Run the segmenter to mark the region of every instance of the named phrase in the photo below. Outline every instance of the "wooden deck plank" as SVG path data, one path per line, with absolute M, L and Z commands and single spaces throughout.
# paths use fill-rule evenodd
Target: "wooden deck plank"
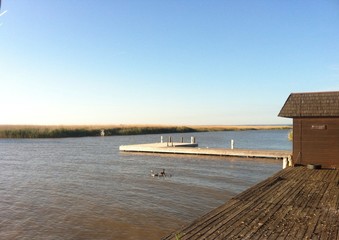
M 294 196 L 296 196 L 300 193 L 300 189 L 297 188 L 299 187 L 301 182 L 303 183 L 305 181 L 303 180 L 298 181 L 290 181 L 295 183 L 288 188 L 295 190 L 285 194 L 283 197 L 285 198 L 283 204 L 284 204 L 283 209 L 284 209 L 283 214 L 276 216 L 272 216 L 272 218 L 276 220 L 270 225 L 275 229 L 267 229 L 270 230 L 266 234 L 268 237 L 268 239 L 285 238 L 287 233 L 287 229 L 291 228 L 291 225 L 288 223 L 291 223 L 295 217 L 295 215 L 301 208 L 294 209 L 296 208 L 294 208 L 292 203 L 293 203 Z M 287 198 L 286 197 L 286 196 L 291 196 Z
M 272 196 L 271 192 L 275 192 L 280 186 L 283 183 L 281 182 L 283 179 L 278 177 L 277 178 L 273 178 L 268 181 L 267 184 L 268 185 L 258 186 L 253 186 L 255 187 L 251 188 L 251 191 L 247 191 L 242 195 L 238 197 L 235 197 L 235 199 L 238 199 L 242 201 L 250 201 L 254 202 L 254 201 L 258 200 L 262 201 L 265 198 L 269 198 Z M 256 192 L 256 194 L 253 194 L 253 192 Z
M 293 204 L 297 206 L 302 207 L 307 206 L 307 205 L 310 200 L 310 196 L 312 196 L 312 188 L 311 183 L 310 181 L 306 181 L 302 186 L 299 186 L 299 187 L 301 190 L 294 202 Z
M 312 239 L 312 237 L 314 234 L 316 228 L 319 222 L 322 212 L 323 211 L 316 209 L 312 208 L 308 208 L 310 209 L 308 217 L 307 225 L 307 229 L 303 237 L 303 239 Z
M 237 237 L 244 238 L 246 234 L 248 234 L 250 231 L 252 227 L 253 222 L 256 221 L 260 221 L 260 219 L 264 217 L 264 214 L 261 210 L 262 208 L 265 203 L 260 203 L 257 207 L 252 210 L 250 216 L 249 216 L 241 221 L 240 220 L 236 228 L 232 228 L 230 232 L 232 233 L 229 236 L 227 231 L 225 231 L 221 233 L 221 237 L 224 236 L 228 236 L 231 238 Z
M 236 231 L 236 229 L 241 227 L 244 223 L 245 217 L 244 219 L 245 214 L 248 217 L 245 219 L 250 218 L 250 214 L 246 213 L 251 209 L 251 213 L 252 215 L 259 212 L 262 207 L 261 203 L 257 203 L 256 207 L 248 206 L 247 208 L 243 208 L 242 211 L 228 222 L 226 221 L 221 223 L 216 230 L 210 232 L 204 236 L 207 239 L 222 239 L 226 236 L 230 237 L 230 238 L 234 237 L 234 231 Z M 273 209 L 270 210 L 273 211 Z
M 257 193 L 256 198 L 256 199 L 251 199 L 252 204 L 255 203 L 259 203 L 266 200 L 263 199 L 271 194 L 270 193 L 266 191 L 267 192 L 262 192 L 259 196 Z M 275 184 L 282 180 L 281 178 L 278 182 L 276 178 L 271 178 L 269 182 L 268 183 L 269 186 L 275 185 L 275 188 L 268 188 L 269 191 L 276 191 L 277 188 L 279 188 L 277 184 Z M 238 196 L 237 198 L 238 200 L 245 201 L 249 199 L 244 199 L 244 195 L 240 196 Z M 232 225 L 232 228 L 228 228 L 228 231 L 225 233 L 233 231 L 233 227 L 236 225 Z M 258 189 L 260 189 L 262 186 L 259 185 L 255 187 L 257 188 L 255 191 L 258 193 Z M 284 191 L 289 191 L 289 188 L 284 188 L 283 187 Z M 233 218 L 232 221 L 236 221 L 237 223 L 237 218 Z M 243 211 L 246 215 L 246 211 L 249 209 L 246 209 Z M 211 239 L 211 235 L 207 238 Z M 238 219 L 240 216 L 241 215 L 237 215 Z M 223 230 L 217 230 L 220 232 Z M 253 205 L 249 207 L 252 207 L 253 209 Z M 249 196 L 251 197 L 253 198 L 253 196 Z M 246 218 L 248 219 L 248 215 Z M 247 195 L 246 197 L 248 197 Z M 224 224 L 223 222 L 222 224 Z M 279 202 L 279 199 L 278 200 Z
M 264 236 L 267 236 L 268 239 L 275 239 L 279 238 L 280 234 L 284 231 L 285 231 L 286 221 L 292 210 L 291 208 L 285 206 L 285 205 L 283 206 L 282 207 L 280 213 L 277 213 L 272 216 L 272 219 L 268 228 L 271 231 L 269 231 L 265 234 L 264 232 Z
M 294 216 L 291 220 L 294 224 L 293 223 L 291 230 L 290 228 L 286 238 L 287 239 L 303 239 L 304 233 L 306 232 L 307 228 L 307 221 L 306 221 L 309 208 L 308 209 L 306 208 L 298 207 L 295 209 L 299 209 L 298 214 Z
M 290 181 L 294 183 L 294 184 L 290 187 L 294 189 L 294 190 L 290 195 L 286 196 L 285 204 L 291 206 L 289 205 L 293 206 L 294 203 L 298 197 L 299 196 L 300 196 L 303 186 L 307 183 L 306 182 L 304 179 L 299 180 L 301 181 Z M 288 185 L 287 187 L 289 187 Z
M 326 190 L 323 195 L 318 207 L 325 208 L 330 208 L 330 203 L 332 198 L 333 192 L 333 185 L 332 183 L 328 183 L 328 186 Z
M 333 169 L 333 171 L 327 171 L 327 173 L 326 177 L 324 181 L 328 182 L 332 182 L 335 181 L 336 175 L 337 175 L 337 171 Z
M 282 205 L 268 204 L 266 202 L 267 207 L 264 212 L 262 209 L 259 209 L 260 214 L 257 219 L 254 220 L 252 224 L 247 227 L 248 231 L 243 233 L 242 235 L 244 235 L 246 239 L 247 238 L 254 239 L 261 239 L 263 235 L 265 235 L 266 232 L 271 230 L 266 228 L 266 227 L 272 219 L 272 215 L 277 214 L 281 211 L 281 209 Z M 238 238 L 240 236 L 234 235 L 234 238 Z M 224 235 L 225 237 L 228 235 Z
M 229 202 L 229 206 L 227 206 L 223 205 L 198 219 L 195 221 L 188 227 L 183 230 L 179 231 L 181 233 L 182 239 L 184 239 L 188 236 L 196 235 L 200 235 L 204 232 L 203 231 L 213 226 L 222 216 L 227 215 L 234 210 L 232 209 L 240 202 L 237 200 L 232 200 L 232 198 Z
M 283 170 L 271 177 L 236 196 L 222 206 L 180 230 L 183 237 L 180 239 L 297 239 L 337 239 L 339 236 L 339 213 L 338 209 L 339 201 L 338 170 L 313 170 L 302 167 L 296 167 Z M 175 234 L 172 234 L 163 239 L 175 239 Z
M 278 237 L 283 230 L 281 227 L 287 225 L 286 222 L 286 218 L 288 218 L 292 210 L 292 214 L 295 211 L 292 206 L 288 204 L 290 197 L 294 195 L 298 195 L 300 192 L 296 187 L 298 183 L 295 181 L 291 181 L 290 182 L 295 184 L 290 186 L 286 185 L 283 187 L 294 191 L 288 191 L 282 192 L 279 196 L 279 193 L 277 193 L 276 198 L 272 197 L 278 200 L 270 201 L 271 205 L 272 204 L 278 205 L 279 204 L 283 206 L 279 209 L 279 212 L 273 213 L 272 212 L 270 218 L 270 222 L 266 225 L 269 226 L 265 229 L 263 229 L 263 233 L 260 234 L 262 235 L 255 234 L 258 235 L 258 239 L 265 238 L 269 238 L 269 239 Z
M 321 202 L 322 198 L 324 195 L 329 186 L 329 183 L 324 182 L 320 182 L 316 184 L 314 184 L 314 188 L 313 195 L 308 203 L 309 208 L 310 207 L 317 208 L 319 207 L 319 203 Z
M 200 230 L 199 233 L 199 238 L 207 238 L 207 237 L 211 239 L 209 236 L 215 232 L 218 232 L 220 227 L 226 224 L 227 223 L 229 223 L 229 227 L 230 226 L 237 220 L 240 215 L 245 213 L 246 212 L 251 208 L 256 207 L 251 203 L 243 204 L 239 202 L 240 204 L 235 205 L 229 213 L 220 217 L 215 222 L 214 220 L 213 225 L 205 227 L 205 228 Z M 192 236 L 192 232 L 188 239 L 193 239 Z
M 325 214 L 322 217 L 322 218 L 315 231 L 315 234 L 317 234 L 318 239 L 329 239 L 330 232 L 331 226 L 332 222 L 331 224 L 330 218 L 332 218 L 329 216 L 330 214 L 328 210 L 324 210 Z M 314 236 L 313 238 L 315 239 Z
M 304 189 L 307 184 L 308 183 L 304 180 L 306 179 L 302 179 L 298 181 L 294 181 L 297 183 L 294 187 L 296 190 L 294 194 L 295 195 L 289 196 L 290 195 L 284 196 L 289 199 L 285 202 L 285 207 L 286 205 L 288 209 L 294 210 L 293 211 L 289 212 L 287 216 L 286 217 L 290 222 L 294 222 L 298 221 L 302 222 L 307 212 L 305 211 L 306 207 L 307 204 L 301 205 L 303 204 L 293 204 L 299 201 L 300 201 L 300 197 L 305 193 L 305 189 Z M 294 239 L 294 236 L 297 236 L 297 234 L 302 234 L 303 230 L 299 228 L 299 227 L 295 229 L 297 231 L 293 231 L 293 226 L 289 225 L 290 228 L 286 228 L 285 231 L 284 236 L 293 236 L 292 239 Z M 280 224 L 284 225 L 288 225 L 289 224 L 283 223 Z M 306 232 L 306 228 L 305 227 L 304 232 Z
M 338 211 L 338 204 L 339 198 L 338 189 L 338 185 L 334 183 L 330 183 L 330 185 L 329 187 L 331 188 L 328 200 L 328 208 L 334 210 L 334 211 Z
M 283 184 L 285 185 L 281 185 L 281 186 L 277 191 L 273 191 L 271 195 L 269 192 L 267 192 L 263 195 L 267 197 L 262 198 L 260 201 L 260 199 L 257 201 L 265 202 L 265 204 L 270 204 L 273 206 L 284 206 L 286 201 L 290 199 L 285 197 L 288 196 L 295 194 L 296 194 L 297 190 L 294 186 L 295 186 L 296 182 L 294 181 L 289 181 L 288 183 L 289 185 Z M 275 213 L 272 211 L 267 211 L 267 209 L 264 211 L 267 212 L 271 215 L 268 216 L 269 219 L 272 219 L 272 217 Z M 275 198 L 269 197 L 267 196 L 272 196 L 273 193 L 276 197 Z M 260 238 L 261 234 L 257 237 Z M 253 237 L 255 236 L 251 236 L 251 238 Z M 260 217 L 257 218 L 260 219 Z M 260 220 L 263 221 L 263 219 Z M 257 233 L 256 233 L 257 235 L 259 234 Z
M 327 202 L 326 198 L 323 198 L 327 195 L 326 194 L 330 193 L 331 189 L 330 183 L 328 182 L 326 182 L 323 187 L 324 188 L 319 197 L 318 202 L 314 205 L 318 208 L 324 209 L 328 208 L 323 206 L 326 206 L 323 204 Z
M 273 194 L 268 195 L 270 198 L 271 199 L 267 202 L 274 204 L 284 204 L 293 196 L 297 195 L 299 191 L 298 190 L 297 185 L 298 187 L 300 183 L 295 181 L 291 181 L 285 180 L 278 190 Z
M 293 226 L 295 225 L 295 221 L 298 215 L 299 217 L 300 215 L 303 210 L 302 208 L 295 208 L 291 205 L 287 205 L 287 208 L 290 210 L 285 218 L 285 219 L 284 223 L 280 224 L 282 225 L 282 230 L 279 235 L 278 238 L 279 239 L 287 239 L 289 235 L 292 236 L 293 236 L 296 234 L 292 232 Z

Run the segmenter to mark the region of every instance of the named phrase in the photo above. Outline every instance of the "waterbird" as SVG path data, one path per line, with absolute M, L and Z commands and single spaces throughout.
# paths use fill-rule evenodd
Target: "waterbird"
M 151 172 L 151 176 L 154 177 L 172 177 L 172 175 L 171 174 L 167 174 L 165 173 L 165 169 L 163 169 L 162 172 L 158 173 L 156 173 L 152 170 L 149 172 Z
M 151 170 L 151 175 L 152 177 L 159 176 L 159 174 L 158 173 L 154 173 L 154 172 L 155 171 Z

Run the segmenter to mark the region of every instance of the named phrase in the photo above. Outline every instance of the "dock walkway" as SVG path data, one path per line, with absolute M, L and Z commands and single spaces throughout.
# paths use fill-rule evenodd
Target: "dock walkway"
M 273 176 L 241 193 L 233 198 L 228 202 L 184 227 L 180 230 L 164 238 L 164 240 L 177 239 L 264 239 L 339 239 L 339 170 L 323 169 L 313 170 L 302 167 L 290 167 L 279 172 Z
M 222 156 L 244 157 L 269 158 L 279 159 L 288 158 L 291 156 L 291 151 L 277 150 L 261 150 L 239 149 L 215 148 L 199 148 L 197 144 L 193 143 L 153 143 L 149 144 L 145 144 L 125 145 L 120 146 L 119 150 L 127 152 L 137 152 L 160 153 L 183 154 L 199 155 Z

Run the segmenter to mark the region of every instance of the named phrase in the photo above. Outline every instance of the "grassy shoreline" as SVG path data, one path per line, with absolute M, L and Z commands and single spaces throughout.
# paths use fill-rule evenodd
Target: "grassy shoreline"
M 101 130 L 104 130 L 106 136 L 129 135 L 154 134 L 169 133 L 205 132 L 214 131 L 232 131 L 255 130 L 268 130 L 287 129 L 291 129 L 291 126 L 285 125 L 231 125 L 233 126 L 227 125 L 191 125 L 183 126 L 161 125 L 77 125 L 67 126 L 59 125 L 61 126 L 25 125 L 0 125 L 0 138 L 57 138 L 78 137 L 101 136 Z

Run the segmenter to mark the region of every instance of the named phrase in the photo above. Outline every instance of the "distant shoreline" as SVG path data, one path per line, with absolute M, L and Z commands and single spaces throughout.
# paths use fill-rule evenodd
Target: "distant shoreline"
M 105 136 L 133 135 L 150 134 L 180 133 L 195 132 L 228 131 L 260 130 L 269 130 L 290 129 L 293 127 L 289 125 L 188 125 L 184 126 L 168 125 L 0 125 L 0 138 L 61 138 L 78 137 L 101 136 L 103 132 Z

